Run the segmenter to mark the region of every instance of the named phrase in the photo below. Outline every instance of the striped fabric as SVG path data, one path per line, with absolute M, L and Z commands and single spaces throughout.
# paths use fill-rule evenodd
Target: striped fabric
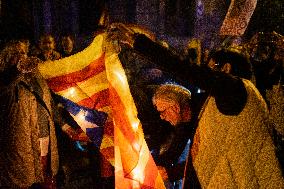
M 100 111 L 99 111 L 81 106 L 62 96 L 57 95 L 53 98 L 55 98 L 56 102 L 58 102 L 63 105 L 63 106 L 70 114 L 81 128 L 88 136 L 93 142 L 97 148 L 101 148 L 100 147 L 102 141 L 104 125 L 105 125 L 107 118 L 107 113 Z
M 74 119 L 78 124 L 88 135 L 99 148 L 101 152 L 112 165 L 114 165 L 113 133 L 113 122 L 111 117 L 111 113 L 109 105 L 109 84 L 107 79 L 104 61 L 105 61 L 105 54 L 102 50 L 101 45 L 96 45 L 103 42 L 103 36 L 96 38 L 90 46 L 81 52 L 69 57 L 54 61 L 46 62 L 39 66 L 40 71 L 47 82 L 51 90 L 57 94 L 57 95 L 62 97 L 61 102 L 69 112 Z
M 141 124 L 137 116 L 137 111 L 132 98 L 124 71 L 122 67 L 117 54 L 112 52 L 110 47 L 104 45 L 104 40 L 105 34 L 101 34 L 96 36 L 92 44 L 81 52 L 69 57 L 51 62 L 46 62 L 39 66 L 40 71 L 47 81 L 50 88 L 58 95 L 62 97 L 62 103 L 82 128 L 88 135 L 100 148 L 102 154 L 115 168 L 115 180 L 116 188 L 126 189 L 139 188 L 154 188 L 161 189 L 165 188 L 161 177 L 145 142 Z

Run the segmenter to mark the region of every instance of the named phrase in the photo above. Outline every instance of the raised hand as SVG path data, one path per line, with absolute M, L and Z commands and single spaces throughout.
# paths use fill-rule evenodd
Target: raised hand
M 121 23 L 114 23 L 110 25 L 107 31 L 107 40 L 112 41 L 115 43 L 121 43 L 127 45 L 131 47 L 133 47 L 134 39 L 134 31 L 130 29 L 130 28 L 125 25 Z

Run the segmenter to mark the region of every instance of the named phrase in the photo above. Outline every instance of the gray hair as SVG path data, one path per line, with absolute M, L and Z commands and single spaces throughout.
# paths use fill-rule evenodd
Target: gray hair
M 182 107 L 187 104 L 189 104 L 189 100 L 191 99 L 191 93 L 189 90 L 182 86 L 175 84 L 165 84 L 160 86 L 156 89 L 156 90 L 152 99 L 153 104 L 155 105 L 155 100 L 158 99 L 163 99 L 171 101 L 176 101 L 178 104 L 179 102 L 180 107 Z

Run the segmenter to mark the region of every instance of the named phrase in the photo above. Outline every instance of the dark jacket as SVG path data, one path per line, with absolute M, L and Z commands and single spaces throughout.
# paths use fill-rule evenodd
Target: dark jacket
M 160 165 L 166 168 L 168 176 L 169 176 L 169 180 L 173 181 L 178 180 L 183 178 L 183 175 L 185 167 L 185 162 L 183 162 L 179 163 L 178 160 L 185 148 L 189 139 L 190 139 L 192 142 L 194 133 L 193 133 L 195 129 L 193 126 L 192 122 L 186 122 L 188 123 L 183 123 L 175 127 L 172 131 L 168 136 L 165 143 L 167 148 L 156 160 L 157 165 Z

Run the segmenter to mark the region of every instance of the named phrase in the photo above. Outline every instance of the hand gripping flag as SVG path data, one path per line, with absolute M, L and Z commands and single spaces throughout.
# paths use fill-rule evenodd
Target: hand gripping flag
M 76 121 L 98 147 L 103 155 L 115 168 L 115 188 L 119 189 L 150 188 L 165 189 L 164 184 L 147 146 L 144 137 L 141 124 L 137 116 L 137 111 L 129 89 L 125 73 L 122 67 L 117 53 L 113 52 L 112 47 L 104 43 L 106 34 L 98 34 L 90 45 L 90 46 L 75 55 L 51 62 L 46 62 L 39 66 L 39 70 L 47 81 L 50 88 L 58 95 L 62 97 L 62 103 Z

